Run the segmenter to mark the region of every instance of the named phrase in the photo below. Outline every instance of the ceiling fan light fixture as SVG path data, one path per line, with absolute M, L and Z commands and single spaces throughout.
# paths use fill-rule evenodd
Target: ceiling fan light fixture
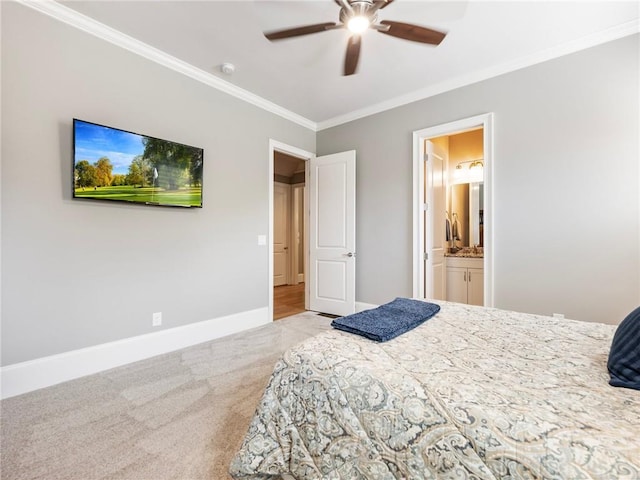
M 370 26 L 370 22 L 369 18 L 361 15 L 357 15 L 349 19 L 347 23 L 347 27 L 352 33 L 357 34 L 361 34 L 367 30 Z
M 343 73 L 344 76 L 352 75 L 356 72 L 359 59 L 362 34 L 368 29 L 372 29 L 384 34 L 411 41 L 433 45 L 439 45 L 447 33 L 408 23 L 385 20 L 378 23 L 378 11 L 390 5 L 395 0 L 334 0 L 340 7 L 338 23 L 328 22 L 308 25 L 269 32 L 263 32 L 266 38 L 272 41 L 312 34 L 335 29 L 346 29 L 350 31 L 345 58 Z

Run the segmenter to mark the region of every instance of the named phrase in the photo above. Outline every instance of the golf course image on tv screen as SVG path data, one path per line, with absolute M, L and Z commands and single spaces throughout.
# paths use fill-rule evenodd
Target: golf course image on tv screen
M 83 199 L 130 202 L 151 205 L 186 207 L 202 207 L 203 149 L 139 134 L 82 120 L 73 119 L 73 130 L 74 165 L 73 172 L 73 198 Z

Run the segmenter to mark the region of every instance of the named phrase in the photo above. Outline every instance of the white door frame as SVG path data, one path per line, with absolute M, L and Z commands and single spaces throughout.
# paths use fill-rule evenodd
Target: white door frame
M 493 220 L 493 113 L 487 113 L 419 130 L 413 132 L 413 283 L 413 297 L 418 298 L 423 298 L 425 289 L 424 280 L 425 276 L 424 257 L 425 250 L 424 231 L 424 206 L 425 170 L 424 166 L 425 140 L 436 137 L 455 134 L 481 127 L 483 128 L 484 170 L 484 229 L 485 233 L 484 244 L 484 306 L 494 307 L 493 256 L 494 237 Z
M 273 246 L 274 224 L 274 170 L 275 152 L 277 151 L 297 157 L 307 162 L 311 159 L 316 157 L 315 153 L 309 152 L 305 150 L 271 139 L 269 141 L 269 170 L 268 177 L 269 181 L 268 186 L 269 207 L 268 234 L 267 244 L 268 246 L 268 321 L 273 322 L 274 296 L 274 282 L 273 278 L 274 272 L 274 266 L 273 257 L 274 251 Z M 308 223 L 306 220 L 309 212 L 305 209 L 304 260 L 305 264 L 304 267 L 305 275 L 308 271 Z M 309 287 L 309 282 L 305 282 L 305 308 L 308 309 Z M 305 194 L 304 203 L 308 206 L 308 189 L 305 189 Z M 306 163 L 305 170 L 308 170 L 308 163 Z

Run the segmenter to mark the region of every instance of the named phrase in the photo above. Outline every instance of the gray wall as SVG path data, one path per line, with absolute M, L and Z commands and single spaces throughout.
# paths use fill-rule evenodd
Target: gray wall
M 320 132 L 317 138 L 318 155 L 357 149 L 357 301 L 379 304 L 399 295 L 412 295 L 412 131 L 494 111 L 495 155 L 494 160 L 495 306 L 539 314 L 563 313 L 570 318 L 616 323 L 640 303 L 639 40 L 638 34 Z
M 2 1 L 2 28 L 2 366 L 150 332 L 152 312 L 162 311 L 164 329 L 268 306 L 267 248 L 257 246 L 257 235 L 268 231 L 268 138 L 315 152 L 316 135 L 312 132 L 22 6 Z M 495 252 L 496 306 L 540 313 L 562 312 L 571 317 L 615 323 L 640 301 L 638 126 L 638 36 L 634 36 L 318 133 L 318 154 L 357 149 L 357 226 L 358 244 L 357 301 L 376 304 L 411 293 L 412 159 L 412 131 L 485 112 L 495 112 Z M 204 209 L 186 210 L 85 202 L 71 200 L 71 119 L 75 117 L 205 148 Z
M 268 248 L 257 245 L 257 235 L 268 233 L 268 142 L 271 138 L 315 152 L 315 133 L 22 6 L 1 1 L 2 15 L 2 364 L 5 365 L 151 332 L 151 312 L 162 311 L 164 329 L 268 306 Z M 72 138 L 71 122 L 74 117 L 205 148 L 203 209 L 188 210 L 77 201 L 71 200 Z

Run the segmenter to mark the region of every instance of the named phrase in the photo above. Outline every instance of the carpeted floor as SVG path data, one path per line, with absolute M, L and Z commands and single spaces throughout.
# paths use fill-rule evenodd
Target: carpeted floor
M 286 348 L 330 327 L 330 319 L 308 311 L 252 330 L 5 400 L 0 403 L 1 427 L 0 479 L 90 480 L 107 479 L 130 480 L 226 480 L 228 465 L 240 444 L 277 359 Z

